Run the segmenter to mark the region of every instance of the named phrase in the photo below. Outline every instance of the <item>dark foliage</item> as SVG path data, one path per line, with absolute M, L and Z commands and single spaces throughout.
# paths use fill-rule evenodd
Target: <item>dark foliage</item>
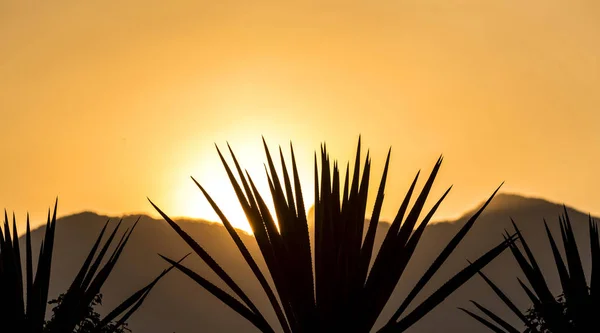
M 273 283 L 271 285 L 226 217 L 201 185 L 196 183 L 220 218 L 244 258 L 263 288 L 278 318 L 279 326 L 272 326 L 245 293 L 209 254 L 158 207 L 152 204 L 168 223 L 208 265 L 232 291 L 232 295 L 185 266 L 165 258 L 169 262 L 250 322 L 262 332 L 273 332 L 279 327 L 285 332 L 370 332 L 408 264 L 427 225 L 450 189 L 449 188 L 419 222 L 426 201 L 442 162 L 440 157 L 411 209 L 409 204 L 414 192 L 418 174 L 411 186 L 388 232 L 378 253 L 373 253 L 375 234 L 382 206 L 390 157 L 389 152 L 369 224 L 365 225 L 366 207 L 371 168 L 369 153 L 361 167 L 360 139 L 352 176 L 347 164 L 345 178 L 341 180 L 337 162 L 332 163 L 324 145 L 321 150 L 320 178 L 315 155 L 315 248 L 311 248 L 308 223 L 293 150 L 291 146 L 291 175 L 280 151 L 282 174 L 278 174 L 266 144 L 267 176 L 275 211 L 269 211 L 263 196 L 257 190 L 250 176 L 243 171 L 230 148 L 235 170 L 231 169 L 218 148 L 218 153 L 241 205 L 247 217 Z M 402 332 L 422 318 L 503 251 L 513 240 L 513 236 L 494 247 L 457 274 L 410 311 L 406 311 L 467 233 L 483 210 L 492 199 L 495 193 L 469 220 L 447 245 L 428 269 L 381 331 Z
M 566 262 L 563 258 L 556 241 L 544 220 L 546 233 L 560 280 L 562 292 L 558 297 L 554 296 L 547 283 L 546 278 L 540 269 L 535 258 L 526 241 L 520 234 L 514 221 L 514 227 L 520 237 L 523 251 L 515 244 L 510 244 L 511 252 L 527 280 L 527 284 L 517 279 L 522 288 L 532 303 L 532 307 L 523 313 L 514 304 L 488 277 L 480 273 L 486 282 L 503 302 L 520 320 L 524 325 L 524 332 L 558 333 L 600 332 L 600 327 L 595 317 L 600 306 L 600 297 L 596 289 L 600 281 L 600 242 L 597 223 L 590 216 L 588 221 L 590 241 L 591 271 L 587 280 L 569 217 L 565 206 L 564 215 L 559 217 L 560 231 Z M 520 330 L 476 302 L 472 302 L 488 317 L 480 316 L 469 310 L 461 309 L 494 332 L 520 332 Z
M 78 324 L 85 320 L 90 308 L 116 264 L 135 227 L 126 230 L 120 238 L 112 252 L 106 257 L 119 229 L 121 222 L 117 225 L 103 244 L 101 242 L 109 223 L 106 223 L 68 290 L 63 294 L 60 307 L 55 308 L 52 319 L 46 324 L 45 319 L 51 275 L 51 270 L 56 224 L 57 203 L 55 205 L 53 214 L 49 209 L 44 238 L 40 247 L 36 269 L 34 269 L 30 224 L 28 216 L 26 233 L 25 266 L 21 265 L 21 252 L 16 226 L 16 220 L 13 214 L 12 233 L 6 211 L 4 225 L 0 238 L 0 322 L 2 327 L 12 328 L 15 332 L 32 333 L 57 333 L 74 332 Z M 172 267 L 170 267 L 143 288 L 138 291 L 124 301 L 98 323 L 94 332 L 116 332 L 139 307 L 156 284 Z
M 73 332 L 74 333 L 90 333 L 94 332 L 105 333 L 111 332 L 118 333 L 122 333 L 133 332 L 127 327 L 127 323 L 125 323 L 118 328 L 116 322 L 111 322 L 107 324 L 102 328 L 98 328 L 101 322 L 102 322 L 100 314 L 96 312 L 95 307 L 102 304 L 102 294 L 98 293 L 94 298 L 87 308 L 82 321 L 77 324 Z M 54 306 L 52 310 L 53 313 L 59 312 L 59 309 L 64 299 L 65 294 L 61 294 L 58 298 L 50 301 L 49 304 Z M 56 319 L 55 318 L 54 314 L 51 319 L 46 324 Z

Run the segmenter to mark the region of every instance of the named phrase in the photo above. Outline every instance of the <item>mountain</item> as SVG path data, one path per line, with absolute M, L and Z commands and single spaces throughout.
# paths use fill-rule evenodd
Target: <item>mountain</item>
M 504 229 L 512 230 L 510 216 L 514 219 L 536 255 L 543 270 L 548 272 L 549 284 L 558 292 L 559 283 L 543 227 L 543 217 L 547 220 L 553 232 L 558 233 L 558 216 L 564 207 L 547 201 L 510 194 L 499 194 L 485 211 L 463 241 L 431 282 L 433 288 L 440 287 L 443 281 L 467 265 L 467 260 L 474 259 L 501 241 Z M 207 292 L 177 271 L 173 271 L 159 283 L 140 310 L 130 319 L 130 326 L 135 333 L 190 332 L 255 332 L 255 328 Z M 156 253 L 176 259 L 190 252 L 189 248 L 164 221 L 141 215 L 140 221 L 114 271 L 103 290 L 105 308 L 110 308 L 146 283 L 168 265 Z M 68 287 L 103 225 L 109 218 L 113 227 L 119 219 L 86 212 L 61 218 L 57 223 L 55 248 L 50 296 L 54 298 Z M 275 323 L 275 317 L 262 290 L 225 230 L 220 224 L 194 220 L 179 220 L 180 225 L 212 255 L 257 304 L 271 322 Z M 409 332 L 487 332 L 482 326 L 455 308 L 459 306 L 470 307 L 469 300 L 474 299 L 517 323 L 480 278 L 475 277 L 413 327 Z M 380 319 L 379 325 L 383 324 L 448 241 L 472 214 L 473 210 L 455 221 L 441 222 L 429 225 L 405 273 Z M 517 284 L 516 277 L 520 276 L 519 269 L 508 251 L 483 270 L 522 308 L 527 308 L 529 303 Z M 568 208 L 579 246 L 584 250 L 590 248 L 587 233 L 587 214 Z M 218 285 L 224 286 L 196 255 L 192 255 L 184 262 Z M 254 238 L 241 231 L 242 238 L 257 261 L 264 268 Z M 390 224 L 379 223 L 376 241 L 380 244 Z M 43 227 L 32 232 L 34 246 L 39 246 L 43 232 Z M 138 216 L 124 216 L 122 225 L 130 226 Z M 430 294 L 435 289 L 430 288 L 424 290 L 414 304 Z M 589 258 L 584 255 L 584 265 L 589 268 Z

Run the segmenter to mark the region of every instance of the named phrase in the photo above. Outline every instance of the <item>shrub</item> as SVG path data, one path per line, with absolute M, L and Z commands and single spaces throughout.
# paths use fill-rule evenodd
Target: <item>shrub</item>
M 564 215 L 559 217 L 560 230 L 564 253 L 567 255 L 564 261 L 557 244 L 545 220 L 544 222 L 546 233 L 559 277 L 562 291 L 558 297 L 554 295 L 547 284 L 546 279 L 526 241 L 520 234 L 513 220 L 513 225 L 521 240 L 523 251 L 515 244 L 510 245 L 512 254 L 526 278 L 529 286 L 517 278 L 520 285 L 532 303 L 532 307 L 523 313 L 502 290 L 497 287 L 486 275 L 480 273 L 482 277 L 503 302 L 520 320 L 524 324 L 526 332 L 554 333 L 567 332 L 571 333 L 599 331 L 600 327 L 595 317 L 597 311 L 600 307 L 600 298 L 598 292 L 593 290 L 600 284 L 600 242 L 597 223 L 589 216 L 589 227 L 591 266 L 589 282 L 587 281 L 569 217 L 565 206 Z M 494 332 L 519 332 L 520 330 L 476 302 L 472 302 L 483 312 L 486 318 L 466 309 L 461 309 Z
M 280 148 L 282 175 L 278 175 L 266 144 L 263 139 L 268 165 L 267 177 L 275 209 L 271 213 L 248 173 L 244 174 L 233 152 L 229 149 L 241 184 L 217 147 L 218 153 L 237 196 L 252 228 L 254 236 L 273 282 L 272 287 L 235 230 L 204 188 L 194 180 L 220 218 L 244 258 L 263 288 L 284 332 L 323 332 L 328 331 L 367 332 L 371 330 L 407 266 L 427 225 L 450 189 L 448 189 L 419 223 L 419 218 L 442 162 L 442 157 L 438 160 L 413 206 L 408 209 L 418 175 L 408 191 L 378 253 L 373 253 L 374 242 L 383 200 L 390 157 L 388 154 L 370 222 L 365 227 L 365 215 L 371 163 L 368 153 L 361 172 L 360 139 L 352 178 L 346 166 L 345 180 L 341 181 L 337 162 L 331 163 L 324 145 L 321 150 L 321 169 L 320 180 L 315 155 L 315 234 L 314 249 L 310 244 L 308 224 L 293 150 L 291 146 L 291 176 Z M 493 248 L 449 280 L 400 320 L 400 317 L 464 237 L 494 195 L 492 195 L 451 240 L 414 287 L 393 316 L 381 331 L 404 331 L 424 316 L 504 250 L 513 239 L 512 237 Z M 180 236 L 208 265 L 233 292 L 235 297 L 185 266 L 165 258 L 169 262 L 250 322 L 262 332 L 274 332 L 275 330 L 247 295 L 208 253 L 159 208 L 151 202 L 154 207 Z

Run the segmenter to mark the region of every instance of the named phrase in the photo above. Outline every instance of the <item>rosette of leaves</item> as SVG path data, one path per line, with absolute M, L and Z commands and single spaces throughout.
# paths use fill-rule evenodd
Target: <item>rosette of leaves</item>
M 118 239 L 117 234 L 121 223 L 120 221 L 102 244 L 102 239 L 106 232 L 109 222 L 104 225 L 82 266 L 68 289 L 63 295 L 60 305 L 54 309 L 52 318 L 47 322 L 45 320 L 50 282 L 56 224 L 57 200 L 52 215 L 49 209 L 44 236 L 40 247 L 36 268 L 34 264 L 30 225 L 28 215 L 25 237 L 25 263 L 21 264 L 21 250 L 16 225 L 16 220 L 13 214 L 12 232 L 6 212 L 4 225 L 0 238 L 0 326 L 14 332 L 37 333 L 45 332 L 52 333 L 74 332 L 79 324 L 85 319 L 89 309 L 118 261 L 137 223 L 126 230 Z M 122 328 L 127 319 L 139 308 L 155 285 L 172 267 L 159 275 L 152 281 L 125 300 L 96 325 L 94 332 L 110 333 Z M 116 238 L 117 243 L 113 250 L 109 251 Z
M 259 193 L 250 175 L 242 170 L 233 152 L 229 147 L 234 167 L 229 166 L 217 146 L 217 151 L 239 201 L 248 219 L 261 254 L 266 264 L 267 272 L 262 271 L 229 221 L 207 192 L 198 182 L 194 181 L 220 218 L 243 257 L 259 282 L 276 314 L 279 323 L 269 323 L 256 305 L 204 248 L 193 239 L 159 208 L 150 201 L 167 222 L 231 290 L 233 294 L 222 289 L 184 265 L 178 264 L 169 258 L 165 259 L 263 332 L 281 331 L 286 332 L 370 332 L 407 266 L 428 223 L 450 190 L 444 193 L 422 219 L 419 219 L 442 162 L 439 158 L 412 206 L 409 206 L 419 174 L 415 178 L 390 227 L 378 253 L 373 252 L 377 227 L 383 202 L 390 158 L 388 154 L 370 220 L 365 224 L 367 199 L 371 170 L 371 161 L 367 152 L 366 161 L 361 166 L 360 138 L 352 176 L 347 165 L 345 177 L 341 178 L 337 162 L 332 164 L 325 146 L 321 148 L 320 175 L 315 153 L 314 177 L 315 210 L 315 236 L 313 249 L 309 236 L 309 227 L 293 149 L 291 145 L 291 174 L 280 147 L 281 175 L 277 172 L 271 155 L 263 138 L 267 161 L 267 177 L 275 211 L 268 210 L 263 194 Z M 513 240 L 513 236 L 494 247 L 447 281 L 423 301 L 407 313 L 407 309 L 465 236 L 483 210 L 493 198 L 495 192 L 487 201 L 454 236 L 420 279 L 381 331 L 401 332 L 413 325 L 501 253 Z M 268 283 L 266 274 L 270 274 L 273 284 Z
M 526 283 L 517 278 L 519 284 L 533 305 L 527 311 L 521 311 L 506 294 L 492 281 L 485 274 L 480 273 L 484 280 L 506 306 L 511 310 L 524 326 L 524 330 L 511 324 L 507 321 L 477 302 L 471 301 L 481 311 L 482 315 L 466 309 L 461 309 L 494 332 L 519 332 L 562 333 L 595 332 L 600 330 L 600 326 L 596 317 L 597 311 L 600 307 L 600 295 L 597 290 L 600 283 L 600 241 L 597 222 L 590 217 L 588 223 L 590 244 L 589 253 L 591 260 L 591 268 L 588 277 L 586 276 L 570 219 L 565 206 L 564 214 L 559 217 L 563 256 L 555 239 L 550 230 L 546 221 L 544 221 L 546 234 L 560 281 L 561 293 L 557 296 L 552 292 L 547 282 L 547 278 L 540 268 L 525 238 L 521 236 L 514 221 L 513 225 L 521 240 L 522 249 L 515 244 L 510 245 L 511 252 L 521 270 L 526 278 Z

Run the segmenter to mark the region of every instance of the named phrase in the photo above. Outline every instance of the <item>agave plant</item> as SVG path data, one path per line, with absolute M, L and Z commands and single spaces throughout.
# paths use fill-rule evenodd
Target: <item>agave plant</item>
M 559 296 L 555 296 L 548 285 L 546 279 L 526 241 L 520 234 L 516 224 L 512 222 L 515 229 L 521 240 L 523 251 L 515 244 L 511 244 L 510 248 L 514 257 L 527 280 L 529 286 L 525 283 L 518 279 L 520 285 L 532 303 L 532 307 L 523 313 L 501 289 L 484 274 L 479 273 L 488 285 L 503 302 L 519 319 L 525 326 L 524 332 L 556 333 L 569 332 L 592 332 L 600 330 L 600 326 L 596 317 L 597 311 L 600 307 L 600 298 L 598 292 L 593 290 L 600 284 L 600 242 L 597 222 L 589 216 L 589 232 L 590 240 L 591 270 L 588 284 L 569 217 L 565 206 L 564 214 L 559 217 L 560 230 L 566 261 L 562 257 L 556 242 L 545 221 L 545 229 L 560 280 L 562 291 Z M 471 301 L 482 312 L 483 316 L 462 308 L 462 310 L 494 332 L 518 332 L 522 331 L 477 302 Z
M 51 269 L 56 223 L 57 202 L 51 217 L 49 210 L 44 237 L 41 245 L 36 268 L 34 272 L 30 224 L 28 215 L 25 238 L 25 266 L 21 265 L 21 252 L 16 226 L 16 220 L 13 214 L 12 233 L 6 211 L 4 226 L 0 238 L 0 325 L 18 332 L 35 333 L 58 333 L 73 332 L 78 324 L 85 318 L 88 308 L 98 294 L 117 262 L 135 227 L 135 224 L 124 232 L 115 248 L 106 262 L 102 263 L 119 229 L 121 221 L 115 228 L 101 247 L 101 240 L 108 226 L 107 221 L 74 280 L 64 295 L 59 307 L 55 308 L 53 317 L 46 324 L 45 320 L 51 274 Z M 159 275 L 147 285 L 129 297 L 106 316 L 96 327 L 98 332 L 110 325 L 112 332 L 121 327 L 125 322 L 139 307 L 156 284 L 172 267 Z M 25 281 L 23 281 L 23 268 L 25 272 Z
M 314 332 L 337 331 L 368 332 L 372 329 L 408 264 L 427 225 L 450 189 L 448 189 L 419 223 L 419 218 L 442 162 L 440 157 L 411 209 L 409 203 L 415 188 L 418 172 L 377 254 L 373 253 L 376 232 L 382 206 L 390 158 L 388 154 L 371 218 L 366 226 L 365 219 L 371 164 L 368 152 L 361 175 L 360 138 L 353 173 L 350 178 L 348 165 L 342 184 L 337 162 L 332 165 L 325 146 L 321 147 L 321 170 L 320 179 L 315 155 L 315 233 L 314 248 L 311 248 L 307 218 L 293 149 L 291 145 L 291 177 L 280 147 L 282 178 L 278 174 L 267 146 L 263 139 L 268 164 L 267 179 L 276 212 L 271 212 L 249 175 L 243 172 L 232 150 L 228 145 L 240 182 L 217 147 L 217 151 L 239 201 L 247 217 L 273 283 L 269 284 L 266 277 L 229 221 L 204 188 L 192 178 L 220 218 L 242 255 L 261 285 L 278 319 L 278 327 L 268 322 L 255 304 L 199 243 L 195 241 L 151 201 L 149 201 L 168 223 L 235 294 L 230 294 L 187 267 L 168 258 L 163 258 L 250 322 L 262 332 L 273 332 L 280 327 L 283 332 Z M 407 314 L 400 318 L 464 237 L 496 192 L 483 204 L 447 245 L 414 287 L 393 316 L 380 331 L 402 332 L 424 316 L 504 250 L 513 239 L 512 237 L 493 248 L 454 276 Z

